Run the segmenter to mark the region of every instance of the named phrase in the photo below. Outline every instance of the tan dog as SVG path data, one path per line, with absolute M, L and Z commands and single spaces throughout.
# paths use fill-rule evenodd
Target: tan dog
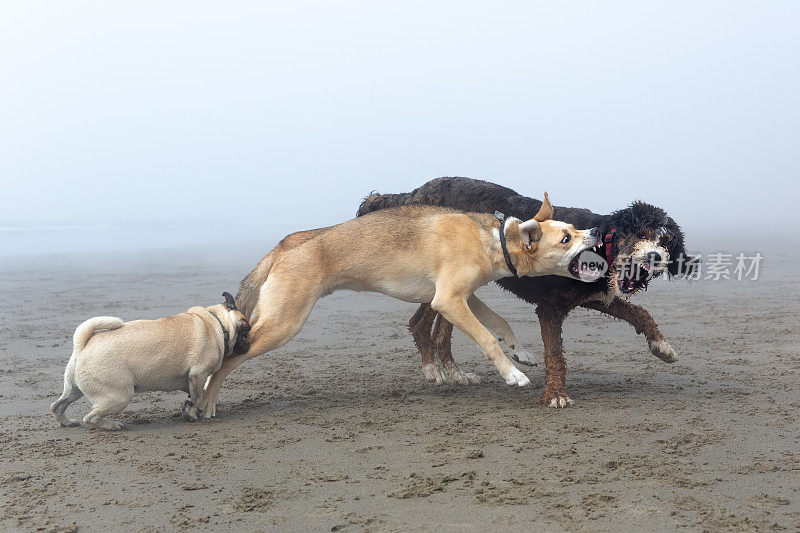
M 524 386 L 531 382 L 507 358 L 490 330 L 516 349 L 516 340 L 507 323 L 473 295 L 476 289 L 492 281 L 517 273 L 522 276 L 557 275 L 575 277 L 579 254 L 597 243 L 597 229 L 578 231 L 572 225 L 551 220 L 553 209 L 545 194 L 545 202 L 535 217 L 527 222 L 479 213 L 466 213 L 445 208 L 418 205 L 382 210 L 330 227 L 296 233 L 282 240 L 241 283 L 236 303 L 254 326 L 247 340 L 252 344 L 247 352 L 228 359 L 210 379 L 199 405 L 204 417 L 214 417 L 219 390 L 226 376 L 242 362 L 282 346 L 298 333 L 318 299 L 339 289 L 379 292 L 409 302 L 427 302 L 476 342 L 495 365 L 508 384 Z
M 242 313 L 236 309 L 233 297 L 228 293 L 223 293 L 227 303 L 208 307 L 192 307 L 186 312 L 166 318 L 125 322 L 115 317 L 96 317 L 83 322 L 76 330 L 73 337 L 74 349 L 65 371 L 63 394 L 50 408 L 55 419 L 63 426 L 77 426 L 81 423 L 65 416 L 64 410 L 72 403 L 85 394 L 92 403 L 93 409 L 82 419 L 85 426 L 117 431 L 125 426 L 120 422 L 107 420 L 106 416 L 122 412 L 137 392 L 182 390 L 191 394 L 187 405 L 189 418 L 197 419 L 197 404 L 207 377 L 221 367 L 224 357 L 237 352 L 246 352 L 249 347 L 245 339 L 250 328 Z

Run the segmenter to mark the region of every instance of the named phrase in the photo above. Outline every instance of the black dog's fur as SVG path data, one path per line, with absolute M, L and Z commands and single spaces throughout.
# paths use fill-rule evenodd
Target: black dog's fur
M 564 365 L 561 349 L 561 324 L 568 313 L 579 305 L 597 310 L 628 321 L 635 327 L 638 333 L 645 333 L 653 353 L 668 362 L 674 361 L 674 353 L 663 338 L 649 314 L 644 310 L 616 297 L 614 284 L 609 281 L 610 270 L 606 277 L 591 283 L 556 276 L 505 278 L 496 282 L 502 287 L 528 302 L 538 305 L 537 312 L 541 323 L 548 377 L 543 402 L 548 403 L 553 398 L 568 397 L 564 391 L 563 377 Z M 432 180 L 409 193 L 379 195 L 373 193 L 362 202 L 357 213 L 358 217 L 373 211 L 400 205 L 419 203 L 455 208 L 466 211 L 487 212 L 499 211 L 522 220 L 529 220 L 538 212 L 542 202 L 519 194 L 513 190 L 490 182 L 458 177 L 443 177 Z M 598 227 L 602 236 L 614 229 L 612 258 L 629 254 L 638 241 L 666 230 L 663 246 L 669 251 L 668 276 L 687 275 L 694 264 L 686 256 L 683 231 L 662 209 L 643 202 L 635 202 L 627 208 L 605 215 L 596 214 L 586 209 L 556 206 L 553 219 L 570 223 L 579 228 Z M 635 282 L 634 291 L 647 287 L 650 278 L 644 277 Z

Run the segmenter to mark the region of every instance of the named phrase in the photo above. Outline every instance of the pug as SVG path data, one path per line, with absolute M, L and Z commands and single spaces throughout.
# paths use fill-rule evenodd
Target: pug
M 73 337 L 73 352 L 65 370 L 63 395 L 49 407 L 55 419 L 64 427 L 82 426 L 108 430 L 124 429 L 123 423 L 107 418 L 124 410 L 135 393 L 150 391 L 170 391 L 181 390 L 190 394 L 183 411 L 189 419 L 196 420 L 198 416 L 198 405 L 207 378 L 221 367 L 225 358 L 248 351 L 249 345 L 246 339 L 251 325 L 237 308 L 232 294 L 224 292 L 225 303 L 207 307 L 191 307 L 185 312 L 165 318 L 127 322 L 115 317 L 101 316 L 88 319 L 77 328 Z M 65 408 L 84 395 L 92 402 L 92 409 L 80 422 L 65 416 Z

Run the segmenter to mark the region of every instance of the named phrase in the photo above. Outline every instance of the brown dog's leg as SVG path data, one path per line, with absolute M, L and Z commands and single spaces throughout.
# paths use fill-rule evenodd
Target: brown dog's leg
M 432 334 L 432 339 L 436 352 L 440 359 L 443 365 L 455 365 L 452 353 L 451 341 L 453 330 L 453 325 L 438 313 L 434 311 L 436 319 Z
M 539 305 L 537 312 L 539 318 L 544 346 L 544 354 L 546 377 L 546 385 L 545 390 L 541 397 L 542 404 L 551 407 L 559 408 L 574 404 L 565 391 L 565 383 L 566 363 L 563 355 L 562 336 L 562 324 L 568 312 L 545 306 Z
M 427 381 L 439 384 L 445 382 L 445 377 L 442 371 L 436 364 L 434 359 L 435 349 L 432 339 L 432 327 L 436 312 L 431 309 L 430 304 L 422 303 L 409 322 L 408 327 L 412 334 L 415 343 L 422 357 L 421 371 Z
M 433 329 L 432 340 L 443 369 L 448 379 L 454 383 L 464 385 L 480 383 L 481 379 L 476 374 L 462 371 L 455 362 L 452 355 L 451 342 L 453 328 L 452 324 L 439 314 L 434 311 L 436 317 L 436 321 Z
M 637 334 L 645 334 L 651 353 L 663 361 L 671 364 L 677 360 L 677 355 L 661 333 L 657 324 L 648 311 L 641 307 L 619 298 L 615 298 L 610 305 L 606 307 L 601 301 L 592 301 L 581 304 L 584 308 L 596 310 L 613 317 L 624 320 L 633 326 Z

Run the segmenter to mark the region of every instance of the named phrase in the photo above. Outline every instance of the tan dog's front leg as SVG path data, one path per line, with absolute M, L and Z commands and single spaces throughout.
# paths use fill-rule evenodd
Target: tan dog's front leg
M 468 300 L 468 305 L 480 322 L 490 330 L 512 350 L 513 357 L 516 361 L 529 366 L 536 366 L 538 363 L 535 357 L 520 345 L 507 321 L 493 311 L 473 294 Z
M 492 361 L 508 385 L 527 386 L 530 382 L 526 375 L 518 370 L 504 354 L 497 340 L 492 334 L 475 316 L 470 309 L 466 299 L 462 295 L 442 293 L 438 289 L 431 305 L 437 311 L 446 319 L 461 330 L 469 337 L 479 345 L 486 355 Z

